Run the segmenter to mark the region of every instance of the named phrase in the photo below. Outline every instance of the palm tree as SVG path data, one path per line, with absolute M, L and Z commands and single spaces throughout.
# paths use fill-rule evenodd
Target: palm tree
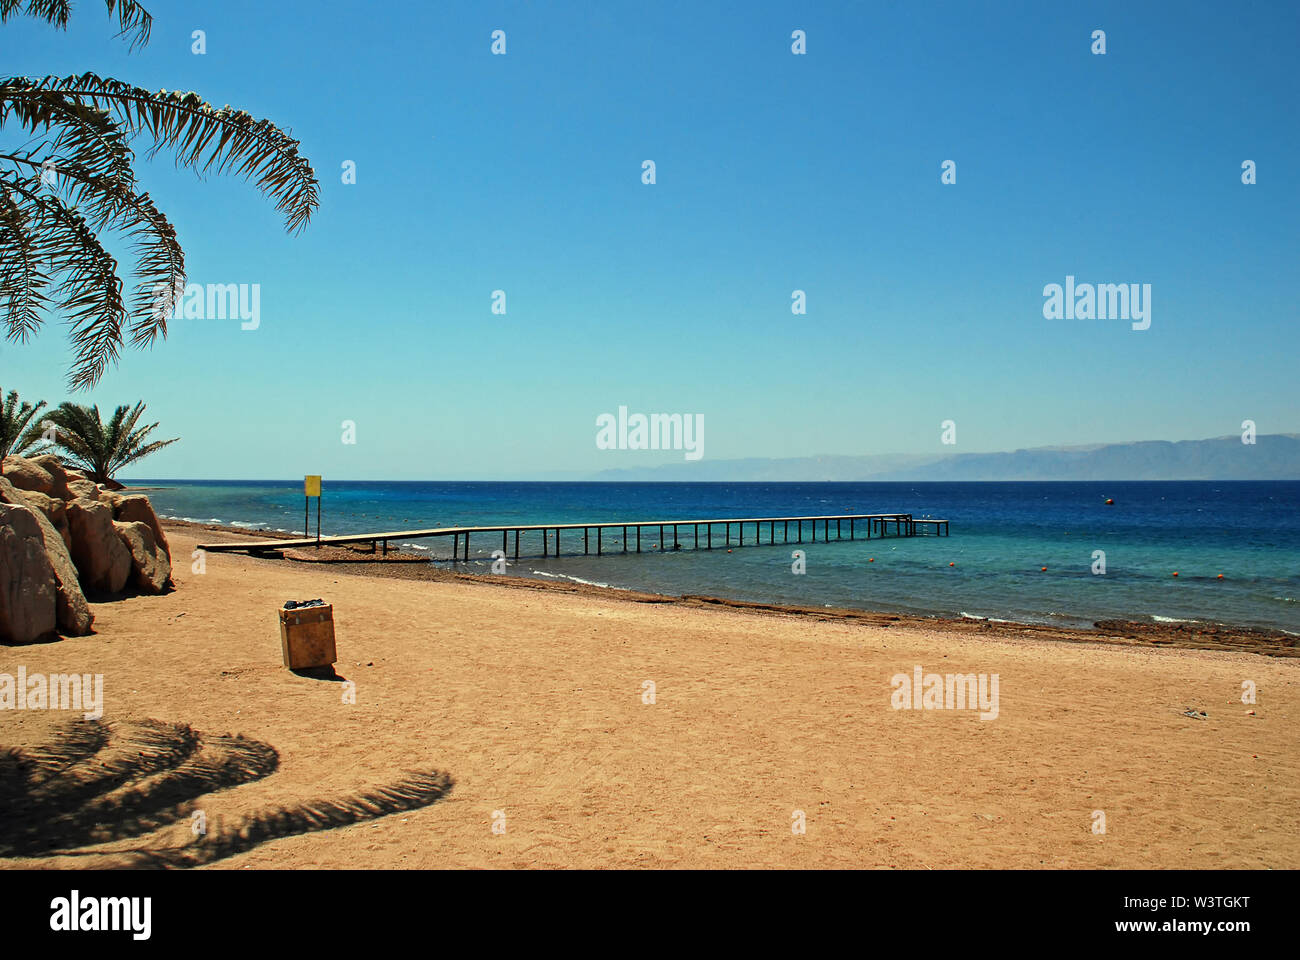
M 11 390 L 0 405 L 0 474 L 3 474 L 3 458 L 9 455 L 21 455 L 38 445 L 42 439 L 41 424 L 31 422 L 38 412 L 47 406 L 44 400 L 33 405 L 23 401 L 19 407 L 19 394 L 15 391 Z
M 318 205 L 318 183 L 308 160 L 298 153 L 299 143 L 271 123 L 230 107 L 214 108 L 194 92 L 151 91 L 86 72 L 80 76 L 0 79 L 0 126 L 28 137 L 18 145 L 0 144 L 0 327 L 11 341 L 25 342 L 43 323 L 49 310 L 61 310 L 69 323 L 74 356 L 68 379 L 74 390 L 94 386 L 110 363 L 115 363 L 128 335 L 133 346 L 144 348 L 166 333 L 166 324 L 185 288 L 185 261 L 174 227 L 136 183 L 131 137 L 140 135 L 150 142 L 149 158 L 164 149 L 175 152 L 177 164 L 203 172 L 227 172 L 251 180 L 284 213 L 288 232 L 300 232 Z M 0 23 L 24 14 L 66 29 L 72 0 L 0 0 Z M 153 20 L 136 0 L 105 0 L 109 12 L 133 47 L 147 43 Z M 132 295 L 126 295 L 115 261 L 100 238 L 108 229 L 136 246 L 138 282 Z
M 107 425 L 102 422 L 97 406 L 87 406 L 64 402 L 46 418 L 56 426 L 54 443 L 65 452 L 63 459 L 70 466 L 84 470 L 96 483 L 111 483 L 113 475 L 122 467 L 141 459 L 179 439 L 145 442 L 146 437 L 157 427 L 158 422 L 137 428 L 137 423 L 145 409 L 145 403 L 139 402 L 131 409 L 124 405 L 118 406 Z

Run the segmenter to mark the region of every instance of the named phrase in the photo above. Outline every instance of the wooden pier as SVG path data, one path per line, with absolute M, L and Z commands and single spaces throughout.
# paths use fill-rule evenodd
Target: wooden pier
M 907 513 L 883 513 L 792 517 L 574 523 L 527 525 L 512 524 L 481 526 L 466 526 L 262 541 L 200 544 L 198 548 L 207 552 L 237 552 L 262 553 L 319 546 L 367 543 L 386 554 L 389 542 L 452 537 L 452 561 L 469 559 L 471 535 L 501 534 L 501 551 L 508 554 L 512 545 L 514 559 L 519 559 L 521 535 L 541 532 L 542 557 L 561 555 L 561 531 L 582 531 L 583 554 L 592 554 L 592 530 L 596 555 L 605 553 L 604 531 L 621 530 L 621 553 L 628 553 L 631 538 L 635 552 L 642 552 L 642 529 L 658 530 L 658 551 L 667 551 L 668 533 L 671 529 L 672 551 L 683 548 L 681 531 L 686 528 L 693 549 L 713 549 L 716 536 L 721 547 L 745 546 L 747 526 L 754 527 L 750 543 L 760 545 L 803 543 L 806 529 L 810 542 L 816 542 L 820 524 L 823 541 L 889 536 L 891 526 L 895 536 L 910 537 L 926 532 L 947 537 L 950 521 L 942 519 L 918 519 Z M 550 547 L 553 530 L 554 550 Z

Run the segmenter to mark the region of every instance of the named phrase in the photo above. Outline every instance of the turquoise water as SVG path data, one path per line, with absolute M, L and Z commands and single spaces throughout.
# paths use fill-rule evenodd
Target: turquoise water
M 565 533 L 562 557 L 541 559 L 540 534 L 525 535 L 510 573 L 674 594 L 702 594 L 746 600 L 1079 625 L 1105 618 L 1185 620 L 1261 626 L 1300 632 L 1300 481 L 1272 482 L 964 483 L 620 483 L 325 482 L 322 531 L 326 534 L 448 526 L 900 512 L 950 519 L 952 535 L 810 543 L 778 545 L 717 550 L 694 552 L 691 528 L 681 529 L 682 551 L 657 552 L 657 531 L 642 531 L 642 554 L 583 556 L 581 531 Z M 133 480 L 136 484 L 164 487 L 149 492 L 160 514 L 178 518 L 301 532 L 303 519 L 302 482 Z M 468 569 L 486 571 L 499 538 L 474 537 Z M 451 554 L 450 541 L 415 542 L 443 563 Z M 806 574 L 792 573 L 792 550 L 806 553 Z M 621 551 L 618 531 L 606 531 L 605 550 Z M 1093 574 L 1095 550 L 1105 553 L 1105 574 Z

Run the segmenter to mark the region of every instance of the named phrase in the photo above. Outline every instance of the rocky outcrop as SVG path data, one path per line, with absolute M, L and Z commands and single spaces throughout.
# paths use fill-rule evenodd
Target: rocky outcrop
M 161 594 L 170 580 L 170 560 L 166 549 L 158 544 L 152 529 L 148 523 L 138 521 L 130 522 L 114 521 L 113 527 L 131 555 L 133 585 L 142 593 Z
M 67 525 L 65 502 L 31 492 L 19 492 L 5 477 L 0 477 L 0 503 L 25 507 L 32 512 L 40 529 L 44 551 L 54 574 L 56 595 L 56 620 L 59 631 L 72 635 L 89 634 L 93 616 L 79 582 L 79 574 L 69 551 L 70 532 L 66 539 L 55 520 L 56 515 L 61 520 L 66 531 Z
M 0 503 L 0 641 L 9 644 L 26 644 L 45 638 L 56 630 L 56 589 L 54 572 L 46 553 L 44 537 L 34 508 Z
M 116 532 L 111 508 L 97 500 L 78 498 L 67 502 L 67 513 L 72 535 L 72 557 L 79 572 L 83 589 L 99 593 L 119 593 L 125 588 L 132 571 L 132 556 Z
M 0 506 L 23 511 L 22 532 L 6 527 L 0 546 L 0 591 L 11 590 L 0 602 L 0 643 L 30 642 L 38 630 L 49 631 L 44 615 L 46 601 L 52 599 L 57 631 L 71 635 L 89 634 L 93 618 L 85 594 L 110 595 L 128 591 L 156 594 L 168 589 L 171 574 L 170 549 L 161 525 L 146 496 L 102 489 L 79 471 L 63 466 L 54 455 L 33 458 L 7 457 L 0 481 Z M 38 542 L 45 562 L 43 566 L 29 556 Z M 15 590 L 30 577 L 30 589 Z

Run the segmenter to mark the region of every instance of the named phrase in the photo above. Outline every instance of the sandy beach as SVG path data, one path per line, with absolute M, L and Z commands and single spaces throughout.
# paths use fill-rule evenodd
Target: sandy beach
M 72 855 L 11 857 L 3 866 L 209 865 L 213 867 L 689 867 L 1046 868 L 1117 867 L 1272 868 L 1300 866 L 1294 811 L 1300 798 L 1300 661 L 1258 654 L 1043 639 L 1032 631 L 966 632 L 909 623 L 879 623 L 459 581 L 366 576 L 355 568 L 210 554 L 202 576 L 181 562 L 207 534 L 170 525 L 175 592 L 94 605 L 96 635 L 4 650 L 5 671 L 103 673 L 107 740 L 95 761 L 121 773 L 100 798 L 119 814 Z M 285 600 L 318 597 L 334 604 L 341 681 L 296 675 L 282 666 L 276 611 Z M 893 709 L 891 676 L 926 671 L 999 675 L 998 716 L 984 721 L 977 711 Z M 131 796 L 150 796 L 164 761 L 114 767 L 144 731 L 152 740 L 198 739 L 181 766 L 165 805 L 131 822 Z M 0 712 L 0 745 L 31 750 L 72 720 L 70 710 Z M 202 779 L 232 744 L 251 774 Z M 1240 702 L 1245 680 L 1257 684 L 1258 704 Z M 196 837 L 196 810 L 208 833 Z

